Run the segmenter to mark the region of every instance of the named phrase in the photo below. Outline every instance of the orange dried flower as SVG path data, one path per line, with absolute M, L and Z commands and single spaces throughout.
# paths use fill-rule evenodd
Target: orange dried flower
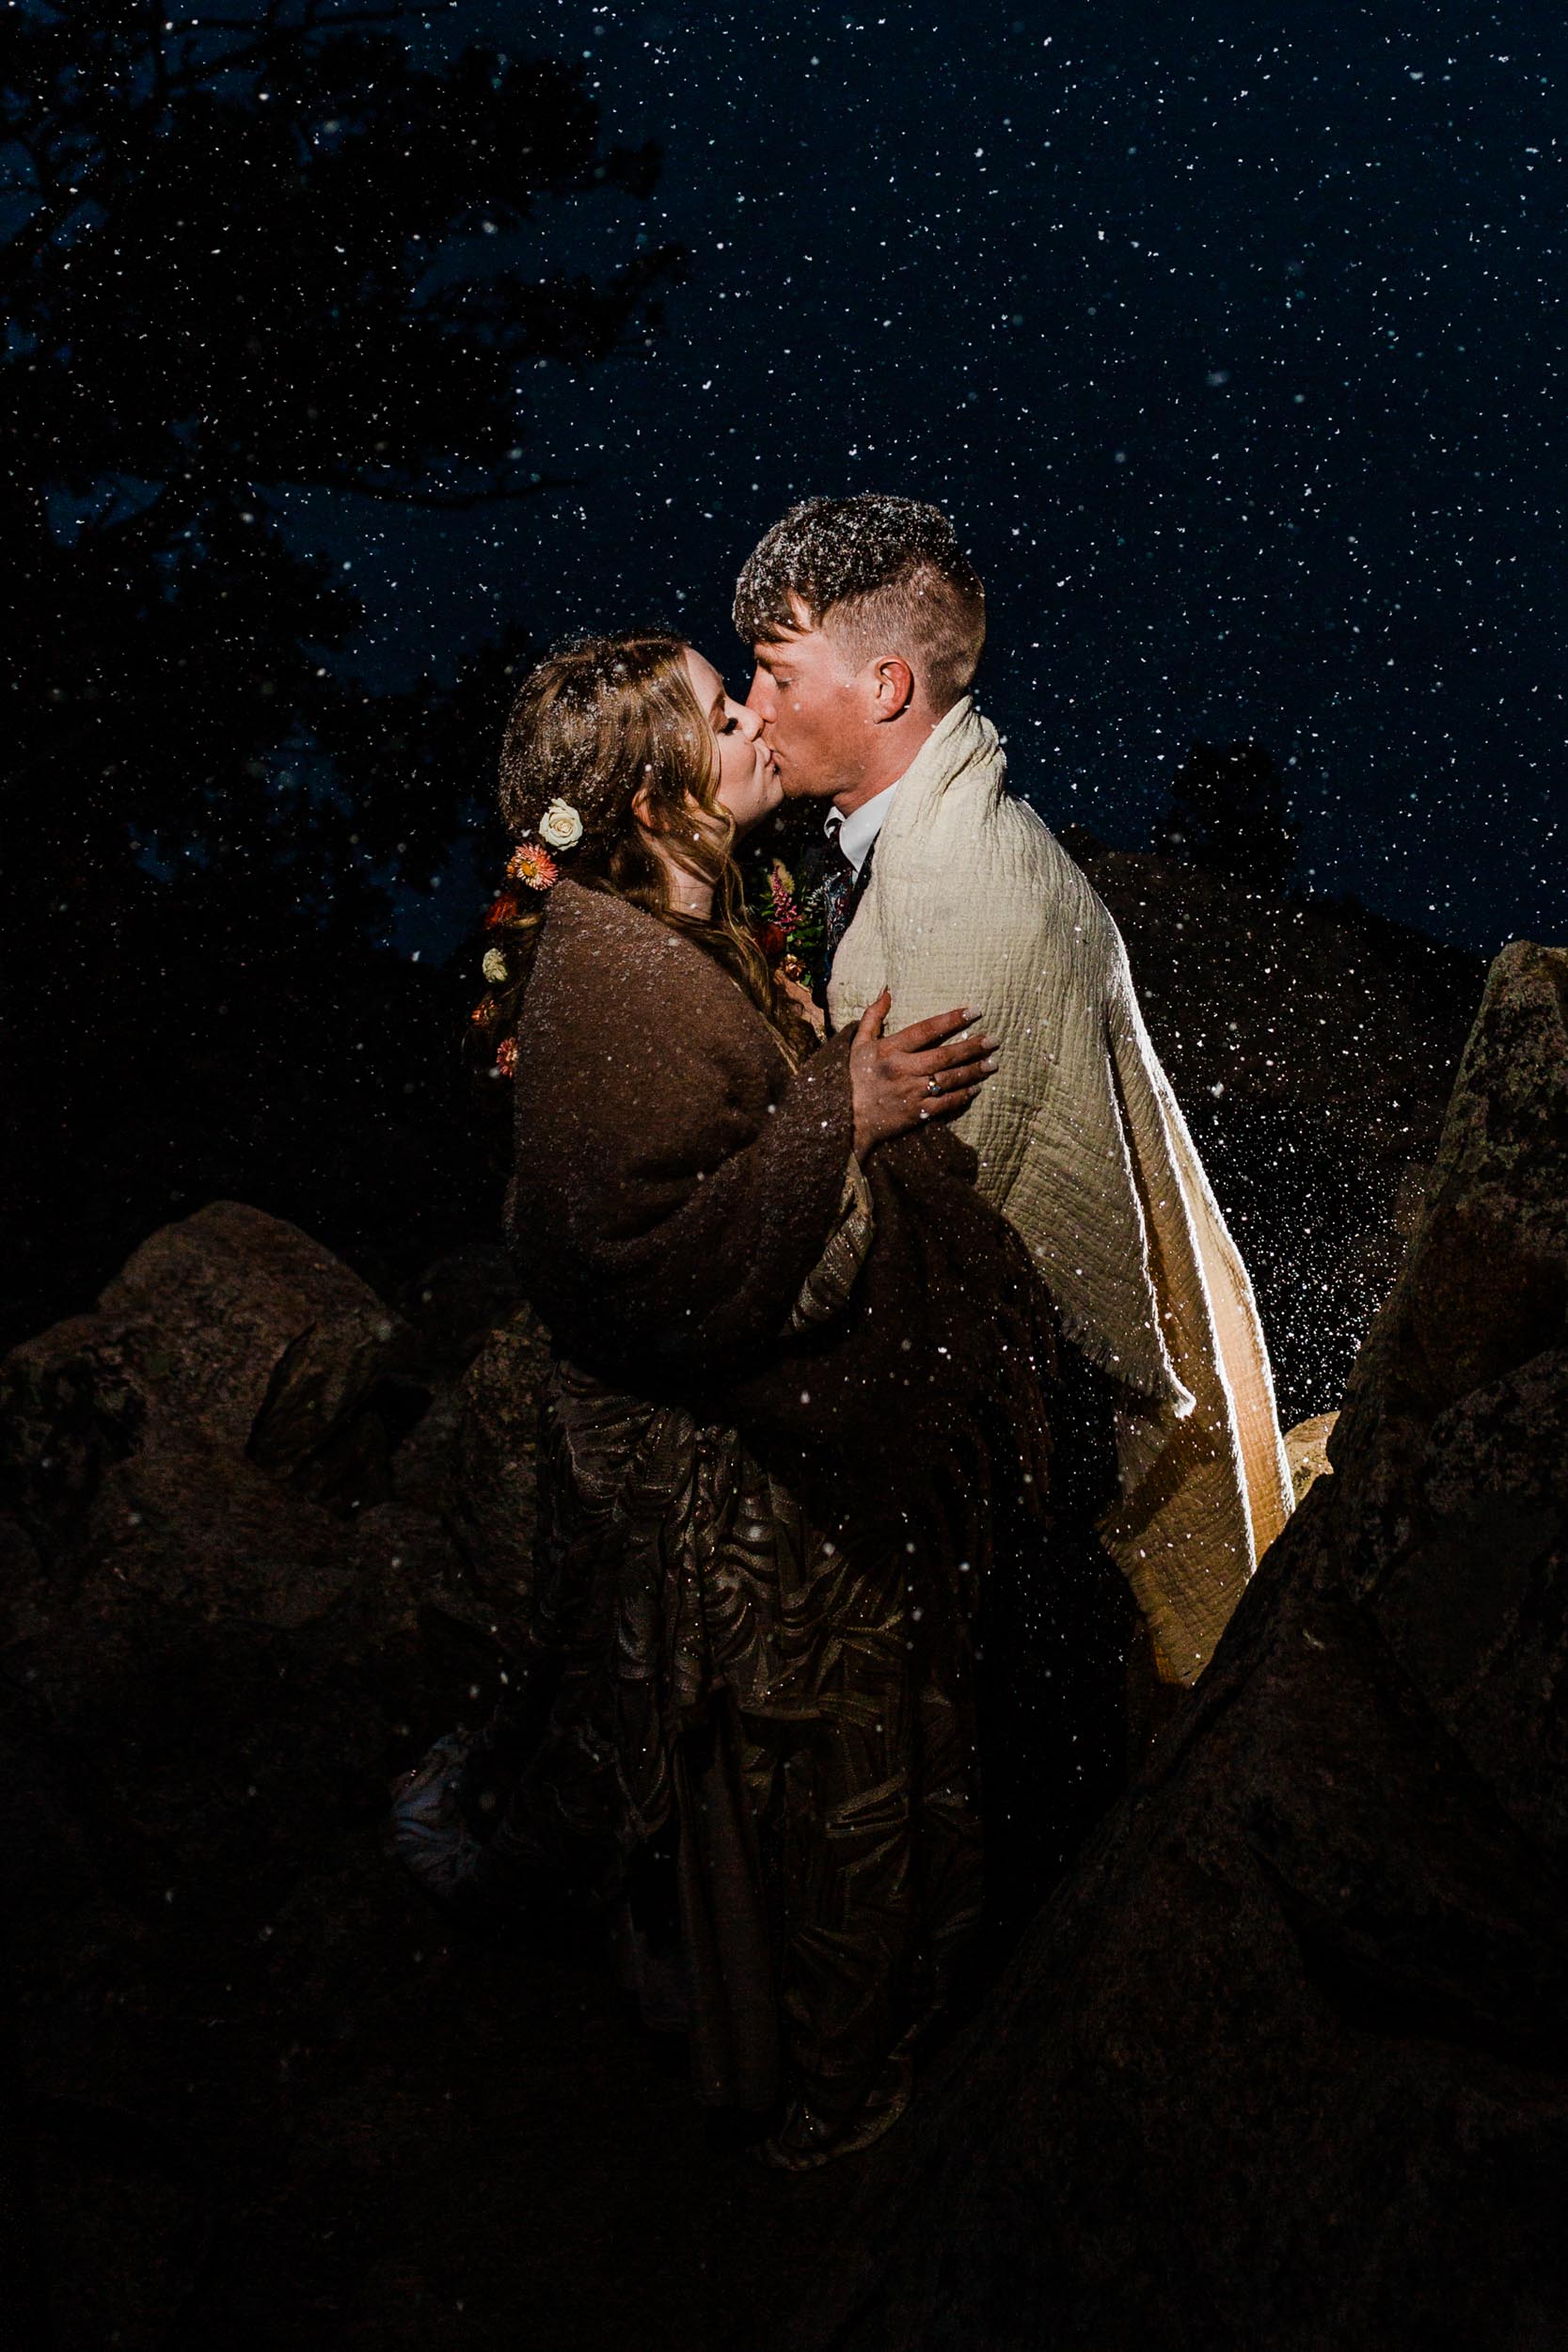
M 559 878 L 557 866 L 546 849 L 534 843 L 523 843 L 516 848 L 507 865 L 506 871 L 511 878 L 521 882 L 533 890 L 547 891 Z
M 517 1040 L 514 1037 L 506 1037 L 499 1041 L 496 1050 L 496 1066 L 503 1076 L 510 1079 L 515 1075 L 517 1058 Z
M 483 918 L 483 928 L 495 928 L 515 920 L 520 911 L 520 901 L 515 891 L 506 890 L 499 893 L 485 913 Z

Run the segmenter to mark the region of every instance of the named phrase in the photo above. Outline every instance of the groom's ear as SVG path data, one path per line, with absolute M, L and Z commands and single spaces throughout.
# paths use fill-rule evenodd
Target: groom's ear
M 910 665 L 900 657 L 890 655 L 879 658 L 869 665 L 872 675 L 874 706 L 873 714 L 877 723 L 897 719 L 908 707 L 914 691 L 914 676 Z

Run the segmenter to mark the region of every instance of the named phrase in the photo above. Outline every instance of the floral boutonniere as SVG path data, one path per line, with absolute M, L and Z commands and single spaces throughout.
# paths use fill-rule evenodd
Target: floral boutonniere
M 809 986 L 822 940 L 823 912 L 820 886 L 802 892 L 792 871 L 781 858 L 773 857 L 767 865 L 756 886 L 747 891 L 752 929 L 770 970 L 793 981 Z

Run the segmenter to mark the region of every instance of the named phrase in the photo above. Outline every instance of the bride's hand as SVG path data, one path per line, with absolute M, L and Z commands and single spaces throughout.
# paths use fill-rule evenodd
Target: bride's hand
M 849 1057 L 854 1110 L 854 1152 L 859 1159 L 880 1141 L 928 1120 L 956 1117 L 965 1110 L 996 1067 L 996 1039 L 974 1033 L 980 1015 L 976 1009 L 962 1009 L 937 1015 L 884 1038 L 881 1029 L 891 1007 L 891 993 L 886 988 L 860 1020 Z
M 825 1021 L 823 1012 L 806 988 L 799 981 L 784 974 L 777 976 L 777 984 L 780 990 L 809 1023 L 820 1041 L 825 1033 Z

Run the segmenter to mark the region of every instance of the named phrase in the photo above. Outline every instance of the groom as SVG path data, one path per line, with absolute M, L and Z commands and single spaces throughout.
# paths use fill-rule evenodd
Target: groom
M 750 697 L 789 797 L 821 803 L 827 834 L 821 995 L 833 1029 L 853 1024 L 887 985 L 895 1027 L 959 1002 L 976 1004 L 1000 1044 L 1000 1072 L 960 1123 L 979 1160 L 978 1185 L 1029 1243 L 1070 1336 L 1109 1380 L 1115 1401 L 1119 1491 L 1099 1532 L 1138 1599 L 1162 1679 L 1182 1685 L 1197 1678 L 1260 1554 L 1289 1515 L 1291 1489 L 1253 1292 L 1140 1016 L 1122 942 L 1109 913 L 1037 816 L 1008 790 L 999 739 L 969 695 L 985 638 L 984 587 L 940 509 L 906 499 L 870 494 L 805 501 L 767 532 L 739 575 L 733 617 L 756 663 Z

